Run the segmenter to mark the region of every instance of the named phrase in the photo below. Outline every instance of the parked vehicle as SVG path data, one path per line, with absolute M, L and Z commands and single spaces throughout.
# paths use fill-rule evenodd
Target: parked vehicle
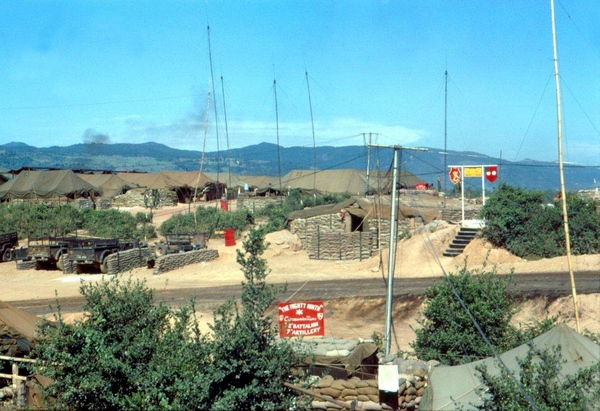
M 14 249 L 18 246 L 18 237 L 17 232 L 11 232 L 13 233 L 0 234 L 0 261 L 11 261 L 15 259 L 15 253 Z
M 155 254 L 159 256 L 190 251 L 204 249 L 206 246 L 205 234 L 183 233 L 171 233 L 169 234 L 165 234 L 165 241 L 155 242 Z
M 34 260 L 39 269 L 44 265 L 53 265 L 62 271 L 63 265 L 63 258 L 67 253 L 70 247 L 82 241 L 87 240 L 73 236 L 69 237 L 41 237 L 28 239 L 28 248 L 20 248 L 15 250 L 15 256 L 16 260 L 29 261 Z
M 79 243 L 69 248 L 67 260 L 77 265 L 78 271 L 81 271 L 84 265 L 92 266 L 104 273 L 108 273 L 107 257 L 116 252 L 128 250 L 134 248 L 147 246 L 141 244 L 136 240 L 120 240 L 115 237 L 110 239 L 89 239 L 88 241 Z

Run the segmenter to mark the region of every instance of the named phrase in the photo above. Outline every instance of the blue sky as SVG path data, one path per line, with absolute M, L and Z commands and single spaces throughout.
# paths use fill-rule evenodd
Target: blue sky
M 363 145 L 363 133 L 375 133 L 372 140 L 380 144 L 444 148 L 444 71 L 448 69 L 447 149 L 469 150 L 509 160 L 529 159 L 557 160 L 556 109 L 549 0 L 395 1 L 169 1 L 60 1 L 0 2 L 0 143 L 17 141 L 40 147 L 96 141 L 110 143 L 155 141 L 176 148 L 202 150 L 205 136 L 207 92 L 213 90 L 205 144 L 208 151 L 242 147 L 265 141 L 277 144 L 277 114 L 281 146 L 312 146 L 313 141 L 306 75 L 308 71 L 317 146 Z M 557 0 L 555 4 L 564 127 L 564 161 L 600 165 L 600 8 L 595 0 Z M 211 76 L 207 24 L 210 28 L 214 84 L 208 86 Z M 273 81 L 277 80 L 277 113 Z

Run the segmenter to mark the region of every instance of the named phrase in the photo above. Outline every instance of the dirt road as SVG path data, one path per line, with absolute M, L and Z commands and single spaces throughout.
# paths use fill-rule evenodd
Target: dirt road
M 287 290 L 279 295 L 281 302 L 289 299 L 304 300 L 320 300 L 324 301 L 363 298 L 380 298 L 386 296 L 387 284 L 383 279 L 344 279 L 340 280 L 313 281 L 302 283 L 287 283 Z M 202 311 L 210 311 L 227 300 L 240 297 L 241 289 L 240 285 L 227 285 L 228 286 L 179 288 L 156 290 L 157 301 L 178 307 L 188 302 L 191 296 L 195 296 L 198 309 Z M 553 299 L 570 295 L 571 291 L 568 273 L 539 273 L 514 277 L 514 283 L 519 295 L 531 298 L 542 296 Z M 428 287 L 441 280 L 441 277 L 427 277 L 425 278 L 400 278 L 394 280 L 394 295 L 397 300 L 420 298 Z M 56 299 L 35 299 L 14 301 L 10 303 L 37 315 L 45 315 L 54 311 L 49 306 L 56 306 Z M 600 276 L 598 272 L 578 272 L 577 277 L 577 290 L 579 294 L 588 294 L 597 293 L 600 288 Z M 84 300 L 81 295 L 71 297 L 60 297 L 58 300 L 64 313 L 81 312 Z

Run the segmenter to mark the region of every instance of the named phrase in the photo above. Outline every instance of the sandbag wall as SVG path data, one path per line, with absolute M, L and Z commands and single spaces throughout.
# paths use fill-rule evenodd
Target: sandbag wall
M 137 248 L 114 253 L 106 257 L 106 262 L 109 274 L 113 274 L 126 272 L 138 267 L 147 267 L 155 258 L 153 250 L 150 248 Z
M 250 197 L 246 195 L 240 195 L 237 199 L 237 206 L 236 204 L 237 210 L 246 209 L 254 213 L 262 209 L 271 204 L 279 204 L 282 202 L 282 198 L 272 197 Z
M 210 261 L 218 258 L 218 251 L 213 249 L 202 249 L 204 250 L 191 251 L 182 253 L 170 254 L 159 257 L 155 261 L 153 274 L 156 275 L 183 267 L 187 265 L 202 262 Z
M 116 208 L 121 207 L 146 207 L 144 197 L 148 189 L 144 188 L 136 188 L 128 191 L 124 194 L 116 196 L 112 199 L 112 206 Z M 165 189 L 159 189 L 160 198 L 158 208 L 166 206 L 173 206 L 178 204 L 178 199 L 177 194 L 173 191 Z
M 462 221 L 462 209 L 458 208 L 444 208 L 442 211 L 442 220 L 444 221 L 451 222 Z M 470 220 L 477 219 L 480 209 L 465 209 L 465 219 Z
M 373 219 L 365 220 L 362 227 L 363 231 L 346 232 L 346 221 L 342 217 L 341 213 L 336 213 L 305 218 L 299 218 L 294 221 L 291 227 L 291 231 L 298 236 L 311 259 L 334 260 L 361 260 L 377 254 L 380 250 L 389 246 L 390 221 L 386 219 Z M 398 221 L 398 239 L 403 238 L 403 233 L 407 233 L 410 228 L 410 221 L 405 219 Z
M 357 407 L 366 410 L 379 410 L 390 409 L 389 406 L 383 406 L 380 402 L 378 383 L 377 379 L 362 380 L 357 377 L 353 377 L 347 380 L 341 379 L 335 379 L 331 376 L 327 375 L 311 386 L 310 390 L 317 394 L 328 396 L 336 400 L 346 402 L 349 410 L 352 401 L 358 401 Z M 401 410 L 417 410 L 427 385 L 427 372 L 422 368 L 416 368 L 408 370 L 403 370 L 399 377 L 398 400 L 398 408 Z M 311 410 L 338 410 L 341 408 L 333 404 L 322 399 L 316 399 L 311 402 Z
M 360 232 L 346 233 L 338 232 L 334 233 L 330 232 L 321 232 L 317 230 L 316 235 L 311 236 L 310 241 L 305 249 L 311 259 L 330 260 L 362 260 L 371 257 L 377 238 L 376 234 L 365 232 Z

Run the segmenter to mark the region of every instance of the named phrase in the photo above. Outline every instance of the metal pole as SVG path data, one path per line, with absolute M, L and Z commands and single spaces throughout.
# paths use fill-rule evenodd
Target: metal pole
M 447 170 L 447 88 L 448 72 L 446 69 L 445 74 L 445 121 L 444 128 L 445 126 L 444 137 L 444 170 Z M 445 194 L 444 197 L 444 208 L 446 204 L 445 196 L 446 198 L 447 190 L 447 183 L 445 178 L 444 181 L 444 185 L 443 189 Z
M 367 149 L 367 160 L 366 179 L 366 183 L 365 196 L 369 195 L 370 175 L 370 157 L 372 138 L 372 133 L 369 133 L 369 143 Z
M 464 226 L 465 218 L 465 206 L 464 187 L 464 167 L 462 166 L 460 167 L 461 171 L 461 180 L 460 185 L 462 209 L 462 224 L 460 225 Z
M 397 155 L 399 148 L 394 146 L 393 171 L 392 193 L 391 206 L 390 233 L 389 250 L 388 273 L 388 283 L 386 303 L 386 317 L 384 341 L 385 341 L 385 352 L 386 356 L 390 354 L 391 340 L 392 305 L 393 293 L 393 286 L 395 254 L 396 221 L 397 183 L 397 167 L 398 157 Z

